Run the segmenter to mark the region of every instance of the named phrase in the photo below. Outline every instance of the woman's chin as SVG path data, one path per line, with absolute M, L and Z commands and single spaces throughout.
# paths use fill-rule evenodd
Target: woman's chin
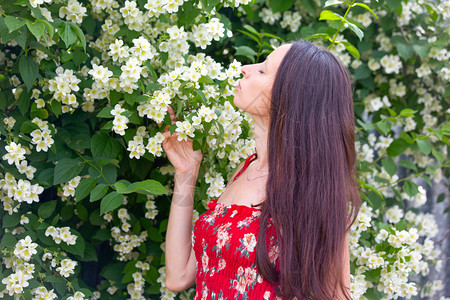
M 235 94 L 233 98 L 233 104 L 237 107 L 239 108 L 238 102 L 239 104 L 238 96 Z

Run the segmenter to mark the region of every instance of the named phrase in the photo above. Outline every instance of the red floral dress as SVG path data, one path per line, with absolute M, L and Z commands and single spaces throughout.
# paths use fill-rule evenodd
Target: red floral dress
M 259 217 L 261 213 L 259 208 L 236 204 L 226 205 L 217 202 L 219 198 L 208 202 L 208 210 L 195 222 L 192 237 L 193 247 L 197 262 L 196 287 L 195 300 L 202 300 L 211 299 L 215 300 L 256 299 L 282 299 L 275 296 L 273 285 L 265 280 L 257 271 L 255 253 L 259 227 Z M 266 241 L 270 260 L 274 266 L 278 266 L 278 248 L 275 231 L 270 217 Z M 242 169 L 232 180 L 236 180 L 249 164 L 256 157 L 256 153 L 247 158 Z

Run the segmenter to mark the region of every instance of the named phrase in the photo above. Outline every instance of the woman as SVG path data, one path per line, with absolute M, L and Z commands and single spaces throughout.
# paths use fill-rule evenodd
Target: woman
M 165 129 L 163 147 L 176 170 L 174 190 L 166 238 L 166 288 L 177 292 L 186 289 L 197 282 L 196 299 L 350 299 L 350 280 L 349 253 L 346 234 L 358 211 L 360 201 L 355 180 L 354 119 L 352 107 L 352 90 L 347 70 L 330 52 L 308 42 L 298 41 L 275 49 L 263 63 L 242 66 L 243 77 L 239 82 L 234 100 L 235 105 L 252 115 L 255 127 L 256 152 L 240 164 L 222 195 L 208 204 L 209 210 L 197 220 L 191 238 L 191 228 L 194 188 L 202 156 L 200 150 L 192 151 L 192 141 L 180 142 Z M 173 122 L 175 113 L 170 109 Z

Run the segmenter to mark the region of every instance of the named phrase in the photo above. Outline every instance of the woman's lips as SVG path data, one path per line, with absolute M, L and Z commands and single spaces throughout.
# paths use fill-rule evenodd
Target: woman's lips
M 241 88 L 240 83 L 240 81 L 236 87 L 236 89 L 240 90 Z

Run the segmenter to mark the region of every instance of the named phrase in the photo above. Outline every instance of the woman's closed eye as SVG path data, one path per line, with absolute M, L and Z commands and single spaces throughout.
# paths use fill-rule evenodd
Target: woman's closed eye
M 263 72 L 264 74 L 263 70 L 258 70 L 258 72 L 262 74 Z

